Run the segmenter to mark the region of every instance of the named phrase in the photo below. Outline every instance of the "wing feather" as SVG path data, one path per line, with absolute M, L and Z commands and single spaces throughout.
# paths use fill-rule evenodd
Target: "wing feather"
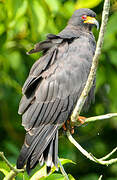
M 87 80 L 91 65 L 94 52 L 94 50 L 92 47 L 92 52 L 88 53 L 91 46 L 88 38 L 83 36 L 79 37 L 76 30 L 70 33 L 68 29 L 67 31 L 62 31 L 58 36 L 52 35 L 48 35 L 47 41 L 37 44 L 33 50 L 29 52 L 29 54 L 35 52 L 43 50 L 44 54 L 32 67 L 29 76 L 26 81 L 23 87 L 23 93 L 24 95 L 21 101 L 19 109 L 19 113 L 23 114 L 22 119 L 22 123 L 26 130 L 28 131 L 26 135 L 24 144 L 21 150 L 17 163 L 17 168 L 22 168 L 26 162 L 26 168 L 28 173 L 36 166 L 39 161 L 42 165 L 45 161 L 47 165 L 47 171 L 49 172 L 53 164 L 57 167 L 58 145 L 58 130 L 61 125 L 69 118 L 72 112 L 77 100 L 81 93 Z M 89 94 L 90 101 L 92 99 L 94 91 L 94 87 Z M 85 48 L 85 54 L 83 53 Z M 86 102 L 89 102 L 88 98 Z

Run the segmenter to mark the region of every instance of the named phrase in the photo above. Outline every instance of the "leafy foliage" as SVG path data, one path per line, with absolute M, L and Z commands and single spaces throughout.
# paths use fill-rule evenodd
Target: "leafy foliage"
M 21 118 L 17 113 L 18 106 L 21 95 L 21 88 L 28 74 L 31 65 L 39 58 L 40 54 L 36 54 L 29 56 L 26 55 L 26 51 L 31 49 L 35 42 L 43 40 L 48 33 L 54 33 L 56 34 L 64 28 L 69 18 L 75 9 L 76 8 L 86 7 L 91 8 L 97 13 L 97 18 L 100 22 L 103 2 L 100 0 L 47 0 L 20 0 L 16 1 L 12 0 L 1 0 L 0 3 L 0 120 L 1 118 L 0 127 L 0 134 L 1 150 L 4 151 L 10 161 L 15 165 L 18 154 L 24 139 L 24 131 L 22 126 L 21 128 Z M 97 74 L 96 100 L 94 105 L 91 107 L 89 112 L 83 115 L 89 116 L 98 115 L 117 111 L 117 37 L 117 27 L 116 23 L 117 17 L 117 5 L 116 1 L 112 1 L 111 12 L 107 29 L 105 36 L 104 44 Z M 97 157 L 104 155 L 113 149 L 116 144 L 117 128 L 117 119 L 100 122 L 97 122 L 84 127 L 79 127 L 76 131 L 74 136 L 87 150 L 93 152 Z M 78 151 L 70 144 L 65 136 L 61 136 L 59 143 L 59 155 L 65 158 L 70 159 L 76 162 L 76 165 L 72 164 L 66 164 L 65 168 L 68 173 L 73 175 L 77 180 L 80 176 L 81 180 L 89 179 L 91 180 L 98 179 L 100 174 L 104 174 L 104 178 L 107 180 L 113 179 L 117 179 L 117 164 L 107 168 L 94 164 L 88 160 L 84 159 Z M 9 172 L 9 169 L 4 162 L 0 163 L 0 177 L 2 177 Z M 63 179 L 62 175 L 55 173 L 45 179 Z M 39 165 L 33 172 L 33 174 L 38 173 Z M 22 174 L 19 174 L 16 179 L 23 179 Z M 29 179 L 26 173 L 24 173 L 25 179 Z M 94 29 L 95 36 L 97 37 L 97 31 Z M 73 179 L 70 174 L 68 178 Z

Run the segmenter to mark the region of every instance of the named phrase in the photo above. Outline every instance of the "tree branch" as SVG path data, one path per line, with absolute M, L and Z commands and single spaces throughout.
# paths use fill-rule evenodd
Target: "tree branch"
M 117 151 L 117 147 L 113 149 L 110 153 L 105 156 L 99 159 L 101 160 L 105 160 L 109 158 L 111 156 Z
M 117 117 L 117 113 L 110 113 L 108 114 L 102 115 L 90 117 L 85 119 L 83 123 L 84 124 L 92 122 L 97 121 L 108 119 L 109 119 L 113 117 Z M 79 121 L 75 121 L 77 122 L 73 122 L 72 125 L 75 126 L 79 126 Z
M 96 116 L 87 118 L 85 119 L 84 123 L 92 122 L 96 121 L 101 120 L 109 119 L 113 117 L 117 117 L 117 113 L 108 113 L 110 114 Z
M 103 175 L 100 175 L 99 179 L 97 180 L 102 180 Z
M 19 172 L 16 173 L 14 170 L 11 170 L 4 178 L 3 180 L 13 180 L 13 177 L 14 179 Z
M 3 179 L 6 180 L 11 180 L 19 173 L 24 172 L 24 169 L 16 169 L 16 167 L 13 167 L 11 163 L 10 165 L 10 162 L 5 158 L 7 157 L 5 157 L 3 152 L 0 152 L 0 156 L 3 160 L 4 161 L 5 161 L 7 165 L 8 165 L 11 170 L 8 175 Z
M 96 74 L 96 70 L 98 65 L 98 60 L 101 53 L 101 50 L 104 38 L 104 34 L 106 30 L 106 27 L 108 19 L 110 4 L 110 0 L 105 0 L 104 5 L 102 16 L 102 22 L 99 34 L 99 39 L 98 37 L 97 45 L 94 57 L 92 62 L 92 66 L 89 74 L 88 79 L 86 83 L 85 87 L 80 97 L 77 102 L 76 106 L 71 116 L 71 122 L 76 122 L 77 120 L 78 115 L 79 115 L 84 104 L 90 90 L 92 86 L 94 78 Z
M 77 142 L 76 141 L 72 136 L 69 131 L 68 129 L 67 134 L 67 136 L 71 143 L 75 145 L 73 146 L 76 146 L 79 151 L 85 156 L 92 161 L 94 161 L 94 162 L 99 164 L 108 166 L 109 165 L 117 162 L 117 158 L 109 160 L 105 160 L 108 158 L 116 151 L 117 151 L 117 148 L 116 148 L 111 152 L 109 154 L 102 158 L 98 159 L 95 157 L 90 153 L 89 153 L 84 149 L 83 149 L 81 145 Z
M 9 162 L 4 155 L 4 153 L 2 152 L 0 152 L 0 156 L 6 163 L 9 167 L 9 168 L 15 172 L 16 170 Z

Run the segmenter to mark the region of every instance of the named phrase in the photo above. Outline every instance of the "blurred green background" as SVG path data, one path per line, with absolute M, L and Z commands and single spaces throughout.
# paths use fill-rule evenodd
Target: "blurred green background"
M 33 63 L 39 58 L 40 54 L 38 53 L 30 56 L 26 55 L 26 51 L 30 50 L 36 42 L 42 41 L 46 38 L 46 34 L 51 33 L 57 34 L 59 32 L 64 28 L 68 20 L 76 8 L 87 7 L 93 9 L 97 14 L 97 19 L 101 24 L 101 17 L 103 6 L 103 1 L 99 0 L 32 0 L 0 0 L 0 151 L 3 151 L 11 163 L 15 164 L 22 144 L 23 144 L 24 135 L 25 131 L 21 125 L 21 116 L 17 115 L 18 106 L 21 96 L 21 88 L 26 78 Z M 92 116 L 109 113 L 110 112 L 117 112 L 117 10 L 117 1 L 111 1 L 110 15 L 101 56 L 100 57 L 99 67 L 97 73 L 97 78 L 96 97 L 94 105 L 91 106 L 89 111 L 84 116 Z M 109 120 L 95 122 L 75 129 L 74 137 L 86 150 L 93 153 L 97 157 L 102 157 L 108 153 L 117 146 L 117 117 Z M 76 164 L 69 164 L 65 165 L 66 171 L 74 176 L 74 178 L 82 180 L 97 180 L 102 173 L 103 175 L 103 179 L 108 180 L 117 180 L 117 164 L 114 164 L 108 167 L 98 165 L 85 158 L 68 140 L 66 136 L 62 136 L 59 140 L 59 157 L 66 158 L 73 160 Z M 98 33 L 94 27 L 94 33 L 97 41 Z M 0 167 L 5 166 L 5 164 L 0 160 Z M 4 176 L 0 173 L 0 179 Z M 116 152 L 113 157 L 117 156 Z

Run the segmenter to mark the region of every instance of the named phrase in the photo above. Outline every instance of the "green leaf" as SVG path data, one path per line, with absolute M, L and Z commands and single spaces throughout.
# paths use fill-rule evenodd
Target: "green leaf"
M 43 167 L 32 176 L 30 180 L 34 180 L 38 178 L 43 178 L 47 176 L 46 169 L 46 165 L 43 166 Z M 69 163 L 71 163 L 75 164 L 76 163 L 72 161 L 72 160 L 60 158 L 59 160 L 60 160 L 62 165 Z M 56 169 L 55 166 L 52 168 L 51 174 L 50 172 L 50 175 L 55 172 Z M 60 167 L 59 164 L 58 167 Z
M 12 52 L 8 54 L 7 55 L 11 68 L 15 69 L 13 70 L 18 70 L 21 64 L 21 56 L 19 52 L 17 51 L 13 51 L 15 52 Z
M 39 36 L 44 30 L 45 26 L 47 22 L 47 17 L 45 12 L 43 8 L 44 7 L 42 7 L 40 2 L 36 0 L 35 1 L 29 0 L 29 14 L 30 18 L 29 22 L 31 26 L 31 31 L 32 31 L 31 33 L 33 41 L 36 41 Z
M 65 177 L 63 175 L 59 174 L 53 174 L 48 177 L 47 177 L 43 179 L 50 180 L 65 180 Z
M 27 6 L 27 2 L 26 1 L 28 0 L 20 0 L 16 1 L 12 0 L 6 0 L 5 3 L 6 9 L 7 11 L 7 15 L 9 20 L 13 20 L 15 17 L 19 18 L 20 17 L 25 13 Z
M 110 59 L 111 63 L 117 67 L 117 50 L 113 50 L 115 49 L 111 50 L 108 52 L 109 54 Z
M 5 148 L 6 146 L 10 153 L 11 152 L 13 155 L 18 156 L 19 152 L 17 146 L 11 142 L 10 141 L 6 141 L 5 144 Z
M 0 24 L 0 35 L 1 35 L 5 32 L 5 28 L 4 24 Z
M 31 177 L 30 180 L 34 180 L 42 178 L 47 176 L 46 169 L 46 165 L 45 165 Z
M 85 1 L 87 0 L 78 0 L 75 7 L 77 8 L 75 9 L 84 8 L 93 8 L 97 6 L 99 4 L 101 4 L 99 3 L 103 0 L 94 0 L 96 1 L 89 0 Z
M 111 47 L 112 48 L 116 41 L 116 38 L 114 34 L 110 34 L 107 36 L 105 36 L 104 40 L 104 44 L 103 49 L 104 51 L 108 51 Z M 108 42 L 109 42 L 109 43 L 108 44 Z
M 15 6 L 16 0 L 13 5 L 13 1 L 11 0 L 6 0 L 5 5 L 5 7 L 7 11 L 7 15 L 8 19 L 12 19 L 12 18 L 14 15 Z
M 106 52 L 107 51 L 111 48 L 113 48 L 113 46 L 114 46 L 116 41 L 117 27 L 116 22 L 115 24 L 117 17 L 117 12 L 113 13 L 109 19 L 107 26 L 107 28 L 104 38 L 104 44 L 103 48 Z
M 10 171 L 10 169 L 8 165 L 3 161 L 0 161 L 0 169 L 5 169 L 6 171 Z
M 19 7 L 16 13 L 16 15 L 15 19 L 17 19 L 24 15 L 26 12 L 28 5 L 28 4 L 27 0 L 23 0 L 25 1 L 22 1 L 22 3 Z
M 17 82 L 13 79 L 11 79 L 11 78 L 7 73 L 2 71 L 1 73 L 0 71 L 1 80 L 0 78 L 0 83 L 3 84 L 7 84 L 5 85 L 10 86 L 14 88 L 17 92 L 17 93 L 21 94 L 21 87 L 18 82 Z
M 0 171 L 6 176 L 9 172 L 6 170 L 2 168 L 0 168 Z
M 4 46 L 5 43 L 7 38 L 7 34 L 4 32 L 0 38 L 0 45 L 1 47 Z M 0 27 L 1 29 L 1 25 Z M 1 33 L 1 32 L 0 31 L 0 33 Z
M 113 13 L 109 19 L 107 26 L 107 29 L 105 34 L 105 38 L 106 38 L 111 34 L 113 34 L 117 32 L 117 24 L 115 23 L 117 19 L 117 12 L 116 12 L 114 13 Z
M 70 174 L 68 174 L 69 180 L 75 180 L 75 178 Z
M 105 83 L 106 79 L 105 78 L 105 74 L 106 74 L 104 66 L 99 66 L 101 67 L 97 70 L 96 79 L 97 77 L 96 88 L 96 93 L 98 91 L 101 86 Z
M 72 1 L 66 1 L 63 7 L 62 6 L 62 11 L 63 15 L 67 18 L 69 17 L 69 19 L 72 15 L 75 9 L 74 4 L 74 2 Z
M 59 160 L 60 160 L 62 165 L 69 163 L 76 164 L 76 163 L 69 159 L 60 158 Z
M 53 11 L 58 11 L 60 7 L 60 4 L 58 0 L 52 0 L 54 1 L 50 0 L 45 0 L 45 1 L 49 7 L 50 10 Z
M 98 180 L 99 176 L 98 176 L 95 174 L 87 174 L 87 175 L 80 178 L 80 180 Z
M 17 38 L 20 39 L 24 39 L 28 32 L 28 28 L 27 19 L 25 16 L 21 18 L 16 21 L 15 19 L 9 23 L 9 28 L 11 28 L 13 32 L 13 36 L 19 37 Z M 9 38 L 11 39 L 14 37 Z
M 29 180 L 29 174 L 28 176 L 27 172 L 23 172 L 25 173 L 19 173 L 16 178 L 18 180 Z
M 76 163 L 71 160 L 62 158 L 59 159 L 62 165 L 69 163 L 76 164 Z M 55 165 L 52 169 L 51 175 L 55 170 L 56 170 Z M 58 166 L 59 167 L 60 167 L 59 163 Z
M 37 27 L 38 28 L 38 32 L 42 32 L 43 31 L 46 24 L 46 16 L 45 12 L 43 8 L 39 2 L 40 1 L 34 1 L 34 9 L 38 19 L 39 23 Z
M 46 16 L 43 8 L 39 2 L 40 1 L 35 1 L 37 0 L 33 1 L 33 10 L 37 18 L 38 22 L 36 22 L 36 27 L 38 31 L 38 32 L 42 32 L 45 26 L 46 22 Z

